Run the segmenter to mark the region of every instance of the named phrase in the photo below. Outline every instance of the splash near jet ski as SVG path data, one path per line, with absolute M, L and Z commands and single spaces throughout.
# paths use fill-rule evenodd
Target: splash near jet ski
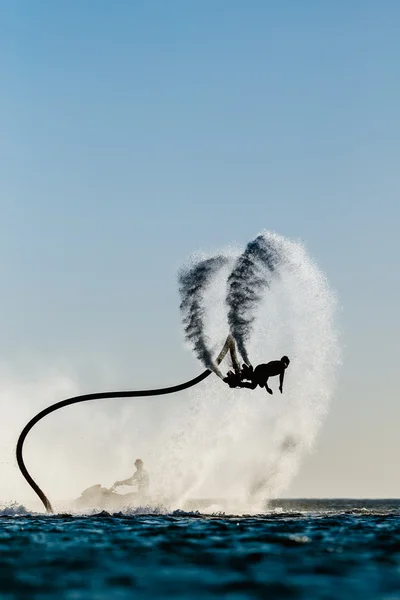
M 144 466 L 143 459 L 137 458 L 134 464 L 136 470 L 132 476 L 124 480 L 116 481 L 111 488 L 108 489 L 98 484 L 91 486 L 82 492 L 81 496 L 74 503 L 75 508 L 79 510 L 96 507 L 97 509 L 112 511 L 121 509 L 121 507 L 146 506 L 151 504 L 152 499 L 149 495 L 149 475 Z M 128 486 L 136 488 L 134 492 L 119 494 L 115 490 L 121 486 L 126 487 Z
M 21 472 L 25 479 L 41 500 L 47 512 L 53 512 L 52 505 L 46 495 L 32 477 L 26 467 L 23 455 L 23 448 L 26 437 L 35 424 L 49 414 L 70 405 L 92 400 L 111 398 L 142 397 L 164 395 L 179 392 L 198 384 L 211 374 L 211 370 L 206 370 L 192 380 L 170 387 L 151 390 L 128 391 L 112 392 L 103 392 L 78 396 L 61 401 L 48 407 L 33 417 L 27 424 L 22 431 L 17 442 L 16 453 L 17 462 Z M 230 343 L 228 338 L 215 362 L 217 366 L 221 362 L 228 351 Z

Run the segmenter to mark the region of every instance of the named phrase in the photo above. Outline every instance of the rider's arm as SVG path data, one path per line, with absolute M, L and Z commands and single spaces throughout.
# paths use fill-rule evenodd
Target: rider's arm
M 114 487 L 126 485 L 133 485 L 136 479 L 136 472 L 133 476 L 125 480 L 115 482 Z
M 285 370 L 283 369 L 280 374 L 280 384 L 279 389 L 282 394 L 283 389 L 283 385 Z

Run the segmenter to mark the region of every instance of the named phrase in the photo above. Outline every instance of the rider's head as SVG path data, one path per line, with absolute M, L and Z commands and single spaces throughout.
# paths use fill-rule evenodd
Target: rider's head
M 287 368 L 290 362 L 289 358 L 286 355 L 281 358 L 281 362 L 284 364 L 285 368 Z
M 140 459 L 136 459 L 134 465 L 135 465 L 137 469 L 139 469 L 143 468 L 143 461 L 139 458 Z

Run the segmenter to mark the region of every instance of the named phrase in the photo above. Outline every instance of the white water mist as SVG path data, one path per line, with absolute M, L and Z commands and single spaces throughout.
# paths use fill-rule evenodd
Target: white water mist
M 271 380 L 274 396 L 268 395 L 264 389 L 231 389 L 214 376 L 188 393 L 191 409 L 179 437 L 179 444 L 171 443 L 166 450 L 165 469 L 170 460 L 177 475 L 172 486 L 166 486 L 165 492 L 174 494 L 177 507 L 192 498 L 210 497 L 224 499 L 224 507 L 237 512 L 260 509 L 268 499 L 279 496 L 287 489 L 293 476 L 297 472 L 304 452 L 311 449 L 333 391 L 335 373 L 339 360 L 338 340 L 334 321 L 335 297 L 325 277 L 311 259 L 302 245 L 274 234 L 265 233 L 266 238 L 279 248 L 281 264 L 260 302 L 247 350 L 253 365 L 275 359 L 287 354 L 292 362 L 286 372 L 283 395 L 278 392 L 278 383 Z M 205 324 L 207 335 L 216 353 L 228 330 L 224 300 L 226 292 L 226 273 L 220 272 L 217 280 L 205 290 L 206 317 Z M 232 254 L 232 264 L 238 254 Z
M 214 507 L 238 513 L 261 510 L 267 500 L 282 495 L 298 470 L 303 456 L 311 448 L 331 398 L 339 359 L 339 350 L 334 318 L 336 300 L 327 281 L 301 244 L 276 235 L 265 233 L 280 250 L 281 262 L 277 274 L 263 295 L 255 315 L 251 337 L 245 346 L 253 365 L 288 355 L 291 361 L 285 377 L 283 394 L 279 394 L 277 381 L 269 380 L 274 393 L 271 397 L 265 390 L 231 389 L 213 374 L 195 388 L 177 395 L 146 399 L 102 401 L 65 409 L 49 417 L 35 428 L 26 443 L 25 454 L 28 467 L 59 510 L 85 488 L 95 483 L 107 486 L 132 474 L 134 458 L 142 457 L 151 477 L 151 493 L 155 503 L 163 502 L 169 508 L 184 508 L 192 499 L 213 498 L 224 501 Z M 8 417 L 1 441 L 7 450 L 1 469 L 3 482 L 8 482 L 1 497 L 41 507 L 16 468 L 14 450 L 18 433 L 29 418 L 38 410 L 69 395 L 119 386 L 117 381 L 96 379 L 86 384 L 84 389 L 69 375 L 54 373 L 44 378 L 44 383 L 17 380 L 2 373 L 2 400 Z M 226 300 L 228 278 L 241 251 L 228 249 L 223 267 L 208 282 L 203 294 L 204 308 L 204 333 L 213 356 L 217 356 L 229 331 Z M 231 366 L 226 358 L 220 369 L 224 374 Z M 134 372 L 131 387 L 136 387 Z M 142 387 L 152 387 L 152 382 Z

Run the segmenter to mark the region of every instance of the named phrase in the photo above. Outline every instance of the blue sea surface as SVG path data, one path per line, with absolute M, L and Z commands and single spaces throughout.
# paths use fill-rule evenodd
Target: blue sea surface
M 222 597 L 234 600 L 253 598 L 350 599 L 400 600 L 400 501 L 295 500 L 274 502 L 267 512 L 256 516 L 203 515 L 196 513 L 144 514 L 100 514 L 84 516 L 26 514 L 23 509 L 11 508 L 0 512 L 0 599 L 57 598 L 63 599 L 194 598 L 204 599 Z

